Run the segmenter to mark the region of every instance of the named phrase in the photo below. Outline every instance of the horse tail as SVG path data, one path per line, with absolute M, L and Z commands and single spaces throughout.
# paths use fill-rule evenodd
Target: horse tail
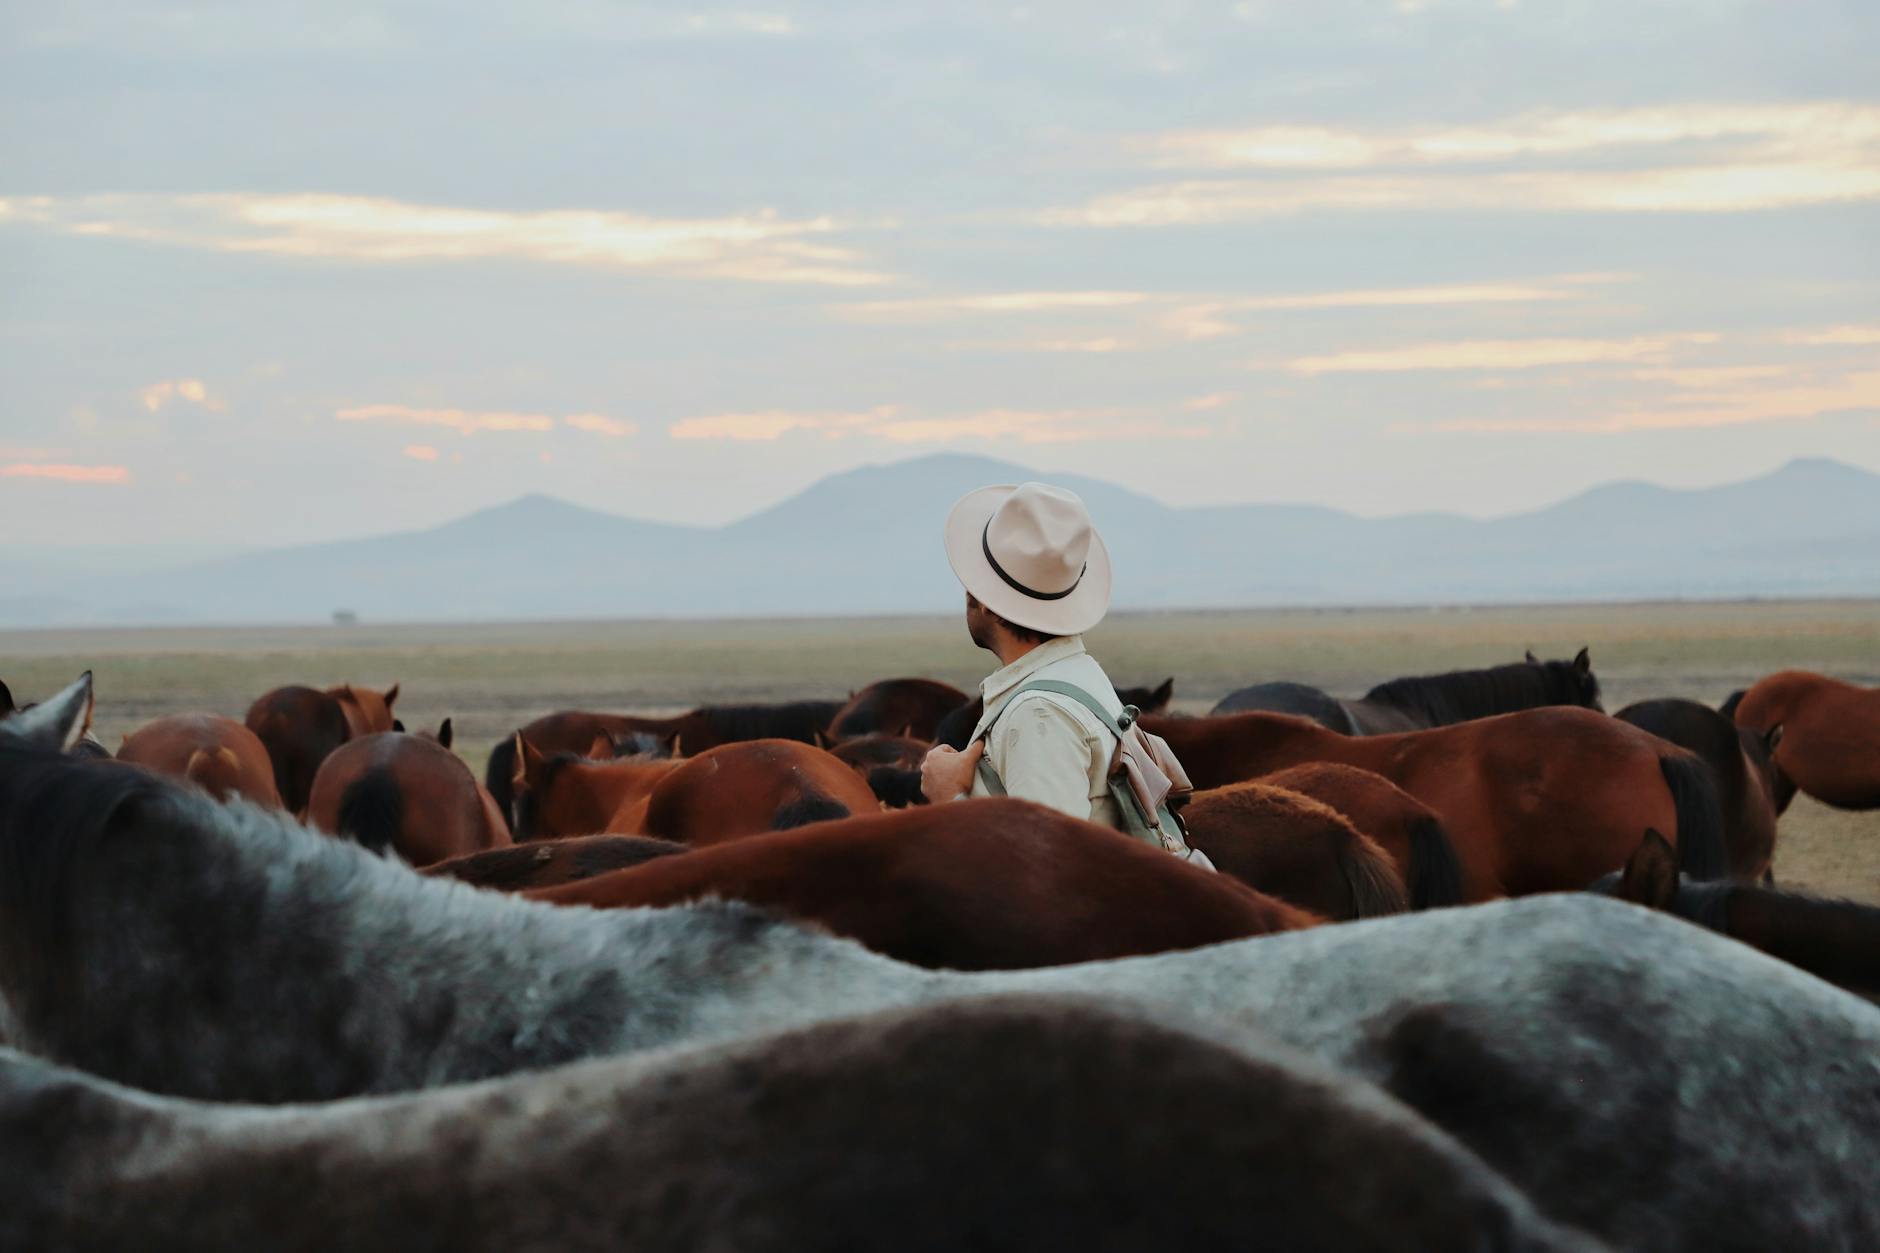
M 1737 709 L 1746 694 L 1746 690 L 1737 690 L 1730 694 L 1719 709 L 1720 713 L 1734 722 Z
M 1436 814 L 1424 814 L 1411 819 L 1407 826 L 1409 886 L 1411 909 L 1420 910 L 1460 904 L 1464 897 L 1460 862 L 1448 832 Z
M 402 824 L 404 806 L 402 794 L 392 774 L 385 769 L 371 769 L 348 785 L 342 794 L 336 817 L 337 834 L 351 838 L 369 851 L 384 854 L 393 848 Z
M 516 749 L 515 745 L 516 737 L 513 733 L 498 740 L 490 752 L 486 768 L 484 786 L 496 803 L 499 811 L 507 820 L 513 813 L 513 781 Z
M 844 805 L 817 793 L 805 793 L 779 807 L 773 816 L 771 829 L 779 831 L 788 830 L 821 822 L 852 817 L 851 811 Z
M 927 803 L 922 791 L 920 771 L 883 765 L 872 768 L 867 775 L 867 782 L 879 801 L 891 808 L 904 808 Z
M 1671 756 L 1660 757 L 1660 766 L 1675 808 L 1680 871 L 1694 879 L 1721 879 L 1728 873 L 1722 810 L 1714 771 L 1698 758 L 1689 755 Z
M 1389 855 L 1372 840 L 1360 834 L 1356 840 L 1347 841 L 1340 847 L 1336 860 L 1351 895 L 1353 912 L 1352 917 L 1356 919 L 1407 912 L 1410 906 L 1403 881 Z

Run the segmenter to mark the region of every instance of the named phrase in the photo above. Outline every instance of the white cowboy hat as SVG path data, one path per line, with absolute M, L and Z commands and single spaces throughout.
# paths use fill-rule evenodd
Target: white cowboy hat
M 1014 624 L 1053 635 L 1077 635 L 1094 627 L 1106 614 L 1111 593 L 1111 559 L 1080 497 L 1068 490 L 1034 482 L 985 487 L 967 495 L 951 509 L 944 532 L 948 561 L 966 591 L 995 613 Z

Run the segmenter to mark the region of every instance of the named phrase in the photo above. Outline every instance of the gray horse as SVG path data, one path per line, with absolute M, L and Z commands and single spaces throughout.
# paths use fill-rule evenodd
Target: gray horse
M 1543 897 L 1299 932 L 1158 957 L 992 976 L 920 971 L 736 905 L 600 912 L 550 907 L 426 878 L 245 804 L 222 806 L 158 778 L 45 752 L 69 731 L 57 709 L 4 724 L 27 735 L 0 744 L 0 1035 L 29 1052 L 148 1089 L 205 1098 L 279 1102 L 409 1090 L 644 1049 L 722 1044 L 849 1016 L 997 993 L 1083 995 L 1192 1023 L 1191 1031 L 1231 1049 L 1258 1032 L 1381 1088 L 1462 1143 L 1562 1223 L 1631 1249 L 1880 1247 L 1880 1010 L 1758 953 L 1670 918 L 1591 896 Z M 69 691 L 54 700 L 76 722 L 87 694 Z

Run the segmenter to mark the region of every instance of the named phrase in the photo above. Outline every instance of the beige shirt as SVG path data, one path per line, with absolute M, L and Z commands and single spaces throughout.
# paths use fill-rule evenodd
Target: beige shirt
M 1027 692 L 1007 711 L 1014 690 L 1034 678 L 1062 681 L 1083 689 L 1116 715 L 1123 709 L 1106 674 L 1087 652 L 1080 635 L 1049 640 L 982 681 L 985 713 L 972 738 L 978 740 L 994 717 L 999 717 L 985 753 L 1010 796 L 1040 803 L 1072 816 L 1119 828 L 1119 816 L 1109 792 L 1108 774 L 1116 749 L 1116 737 L 1089 710 L 1071 698 L 1048 692 Z M 971 796 L 988 795 L 983 782 L 975 780 Z

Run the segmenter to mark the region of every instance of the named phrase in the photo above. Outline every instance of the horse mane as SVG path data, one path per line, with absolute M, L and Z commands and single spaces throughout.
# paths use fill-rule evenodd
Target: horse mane
M 713 733 L 726 742 L 770 738 L 788 739 L 814 744 L 816 734 L 825 730 L 834 716 L 846 702 L 806 700 L 776 704 L 735 704 L 703 706 L 693 711 L 693 716 L 700 718 Z
M 575 752 L 564 751 L 545 755 L 533 785 L 518 793 L 510 792 L 512 812 L 504 815 L 512 824 L 514 832 L 520 833 L 532 831 L 539 816 L 540 797 L 548 793 L 559 773 L 570 764 L 585 763 L 590 760 Z
M 1582 705 L 1582 696 L 1566 673 L 1571 664 L 1518 662 L 1484 669 L 1455 671 L 1436 675 L 1403 677 L 1375 686 L 1362 699 L 1383 704 L 1429 719 L 1433 725 L 1443 725 L 1556 704 Z

